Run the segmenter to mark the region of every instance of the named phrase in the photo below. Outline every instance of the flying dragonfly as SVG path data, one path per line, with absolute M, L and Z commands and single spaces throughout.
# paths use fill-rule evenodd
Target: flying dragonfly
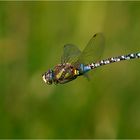
M 120 62 L 120 61 L 133 59 L 140 58 L 140 52 L 136 53 L 132 53 L 130 54 L 113 57 L 101 60 L 100 61 L 100 57 L 102 53 L 104 48 L 104 44 L 105 40 L 103 34 L 101 33 L 96 33 L 89 41 L 88 43 L 82 52 L 74 45 L 72 44 L 68 44 L 64 45 L 63 54 L 61 58 L 61 63 L 57 65 L 52 69 L 50 69 L 42 75 L 43 81 L 49 85 L 53 84 L 63 84 L 71 81 L 76 79 L 78 77 L 83 75 L 86 76 L 88 71 L 99 67 L 105 65 L 110 64 L 116 62 Z

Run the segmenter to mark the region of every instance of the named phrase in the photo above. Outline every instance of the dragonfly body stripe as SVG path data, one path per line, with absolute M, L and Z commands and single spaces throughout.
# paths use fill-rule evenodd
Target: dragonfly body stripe
M 103 60 L 100 61 L 96 63 L 92 63 L 88 65 L 91 69 L 93 69 L 99 67 L 103 65 L 105 65 L 116 62 L 119 62 L 123 60 L 128 60 L 133 59 L 140 58 L 140 53 L 131 53 L 133 54 L 124 55 L 110 58 Z

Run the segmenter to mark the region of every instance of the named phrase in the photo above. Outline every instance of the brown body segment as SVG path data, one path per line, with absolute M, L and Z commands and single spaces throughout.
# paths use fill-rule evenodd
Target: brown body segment
M 54 81 L 57 85 L 57 83 L 62 83 L 62 84 L 70 81 L 75 79 L 76 77 L 77 79 L 78 74 L 78 70 L 71 65 L 70 63 L 65 63 L 67 64 L 59 64 L 55 66 L 53 72 L 54 70 Z

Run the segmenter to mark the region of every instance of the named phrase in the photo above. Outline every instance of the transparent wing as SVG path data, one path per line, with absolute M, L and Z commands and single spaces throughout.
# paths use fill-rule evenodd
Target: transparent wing
M 78 49 L 79 48 L 72 44 L 67 44 L 65 45 L 64 46 L 63 54 L 61 58 L 61 63 L 75 63 L 78 59 L 81 53 L 82 52 Z
M 102 33 L 98 33 L 94 35 L 89 41 L 87 45 L 79 57 L 76 63 L 75 63 L 76 65 L 81 63 L 86 64 L 88 64 L 94 61 L 95 61 L 95 62 L 99 60 L 103 52 L 104 48 L 105 41 L 104 37 Z

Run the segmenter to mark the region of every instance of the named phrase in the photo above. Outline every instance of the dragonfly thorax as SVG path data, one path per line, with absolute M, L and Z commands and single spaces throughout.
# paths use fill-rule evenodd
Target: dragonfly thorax
M 60 83 L 61 84 L 66 83 L 70 81 L 75 79 L 79 74 L 79 71 L 75 68 L 69 63 L 61 63 L 63 64 L 59 64 L 54 67 L 54 82 L 55 84 Z

